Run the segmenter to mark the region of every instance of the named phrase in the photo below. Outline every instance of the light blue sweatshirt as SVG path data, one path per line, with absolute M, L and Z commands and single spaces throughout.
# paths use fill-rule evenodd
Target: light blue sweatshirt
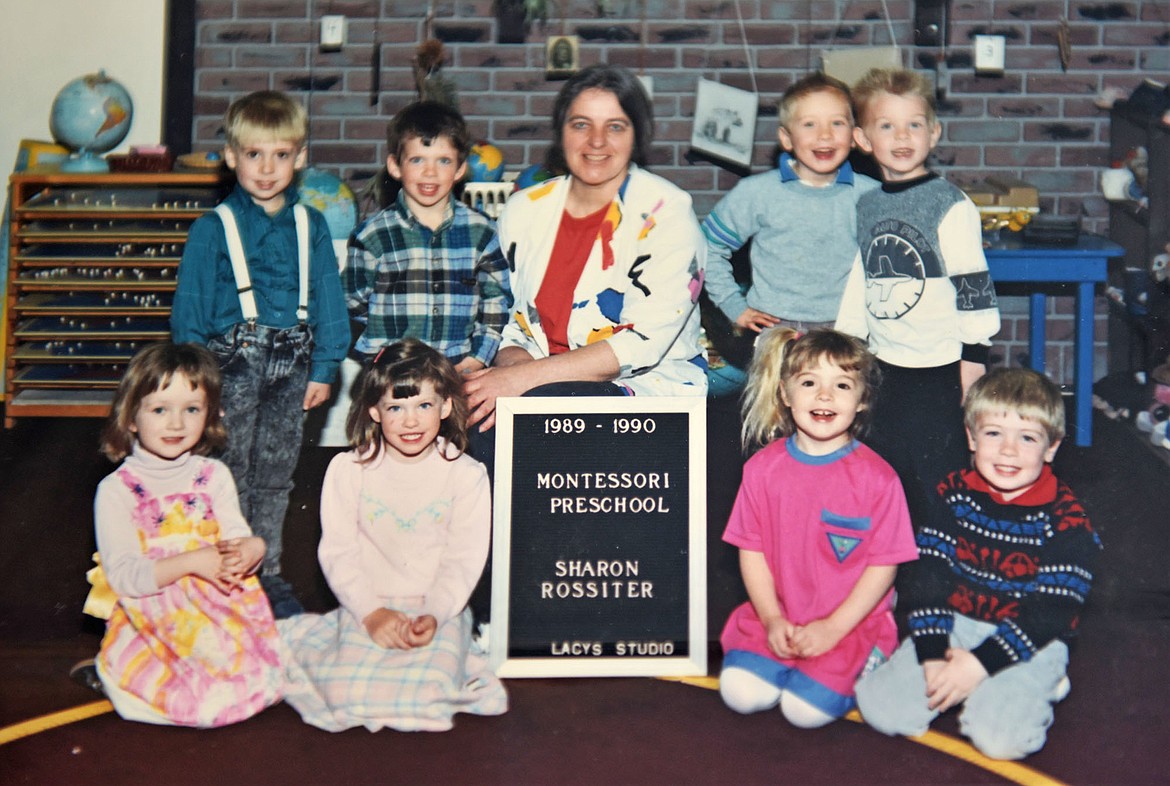
M 742 179 L 717 205 L 701 225 L 709 248 L 705 285 L 708 295 L 732 322 L 749 306 L 788 321 L 834 322 L 850 270 L 857 253 L 856 206 L 859 197 L 879 185 L 876 180 L 854 172 L 847 162 L 843 164 L 834 183 L 822 188 L 803 183 L 793 169 L 791 155 L 783 153 L 777 169 Z M 745 296 L 734 278 L 729 257 L 751 239 L 752 284 Z

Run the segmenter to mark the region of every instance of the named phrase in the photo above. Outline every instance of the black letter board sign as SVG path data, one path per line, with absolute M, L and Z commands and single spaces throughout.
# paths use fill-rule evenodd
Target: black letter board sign
M 705 399 L 700 397 L 536 397 L 498 399 L 493 549 L 492 615 L 489 636 L 492 665 L 501 677 L 622 676 L 682 676 L 707 674 L 706 624 Z

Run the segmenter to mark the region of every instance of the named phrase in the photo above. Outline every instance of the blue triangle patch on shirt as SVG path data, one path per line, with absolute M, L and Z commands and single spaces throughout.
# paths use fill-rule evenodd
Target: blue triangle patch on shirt
M 860 538 L 832 533 L 826 533 L 839 563 L 844 561 L 861 542 Z

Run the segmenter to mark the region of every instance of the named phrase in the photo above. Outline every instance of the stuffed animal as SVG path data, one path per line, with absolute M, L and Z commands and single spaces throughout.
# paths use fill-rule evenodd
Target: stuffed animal
M 1164 282 L 1170 279 L 1170 243 L 1166 243 L 1164 252 L 1155 255 L 1152 259 L 1150 265 L 1150 272 L 1154 279 L 1159 282 Z
M 1151 372 L 1151 376 L 1155 384 L 1152 401 L 1147 409 L 1137 414 L 1134 422 L 1140 430 L 1149 433 L 1151 443 L 1157 446 L 1170 449 L 1170 437 L 1167 432 L 1170 421 L 1170 358 Z

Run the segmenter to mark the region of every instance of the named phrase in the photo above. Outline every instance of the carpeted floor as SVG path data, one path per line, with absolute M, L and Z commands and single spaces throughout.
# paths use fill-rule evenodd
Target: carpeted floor
M 93 542 L 91 508 L 95 484 L 112 469 L 97 452 L 97 421 L 30 418 L 0 436 L 0 728 L 0 782 L 40 784 L 203 784 L 226 781 L 266 784 L 400 783 L 535 784 L 783 783 L 790 784 L 977 784 L 990 783 L 1151 784 L 1168 782 L 1161 747 L 1170 736 L 1167 707 L 1170 643 L 1170 466 L 1121 423 L 1097 420 L 1093 448 L 1062 447 L 1055 468 L 1083 498 L 1107 548 L 1070 670 L 1074 691 L 1058 708 L 1047 747 L 1018 767 L 991 771 L 961 759 L 966 746 L 945 736 L 927 740 L 943 750 L 905 739 L 886 738 L 850 720 L 813 732 L 789 728 L 777 712 L 743 718 L 727 710 L 712 689 L 649 679 L 510 680 L 511 710 L 499 718 L 457 717 L 455 730 L 440 734 L 353 731 L 332 735 L 306 726 L 283 704 L 235 727 L 211 731 L 159 728 L 125 722 L 108 712 L 50 729 L 46 720 L 13 724 L 92 702 L 98 697 L 68 681 L 68 665 L 97 648 L 101 628 L 80 614 Z M 738 482 L 734 405 L 714 398 L 709 413 L 709 619 L 712 639 L 729 611 L 742 597 L 734 551 L 718 540 Z M 333 603 L 315 563 L 317 492 L 332 449 L 309 447 L 303 455 L 286 538 L 286 572 L 311 610 Z M 937 730 L 955 736 L 954 714 L 940 719 Z

